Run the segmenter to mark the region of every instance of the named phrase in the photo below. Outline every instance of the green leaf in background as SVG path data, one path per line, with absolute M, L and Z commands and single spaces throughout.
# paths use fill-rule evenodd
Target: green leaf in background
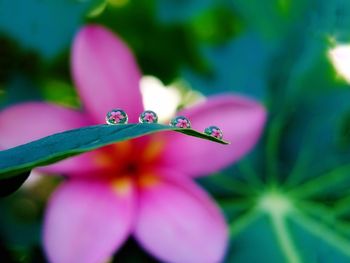
M 81 107 L 81 104 L 75 90 L 73 86 L 66 82 L 54 79 L 47 79 L 41 86 L 41 92 L 44 99 L 46 101 L 52 102 L 56 104 L 68 107 L 73 107 L 77 108 Z
M 0 30 L 0 58 L 1 56 L 0 65 L 0 83 L 5 83 L 9 78 L 13 78 L 14 72 L 18 73 L 23 74 L 34 79 L 36 78 L 40 71 L 41 61 L 38 55 L 32 50 L 23 48 L 15 39 L 7 38 L 5 34 L 1 34 Z
M 239 34 L 245 29 L 243 24 L 238 15 L 234 13 L 232 9 L 229 8 L 225 5 L 215 5 L 205 10 L 195 17 L 191 22 L 192 31 L 199 41 L 203 43 L 206 43 L 215 45 L 222 44 L 232 39 L 232 37 Z
M 349 165 L 331 174 L 324 174 L 315 179 L 304 184 L 300 184 L 289 190 L 282 185 L 273 186 L 260 181 L 257 176 L 253 182 L 246 171 L 241 171 L 246 177 L 246 181 L 235 179 L 236 175 L 219 175 L 209 178 L 204 178 L 200 180 L 211 191 L 226 214 L 229 224 L 231 241 L 225 262 L 282 262 L 297 263 L 320 262 L 328 262 L 345 263 L 350 261 L 350 224 L 349 219 L 350 211 L 349 206 L 350 194 L 347 186 L 333 189 L 344 194 L 331 205 L 327 205 L 327 188 L 332 187 L 334 183 L 342 181 L 349 181 L 350 169 Z M 324 199 L 316 199 L 316 195 Z M 211 190 L 215 186 L 217 190 Z
M 204 47 L 202 50 L 206 58 L 210 62 L 211 68 L 210 73 L 202 76 L 187 68 L 183 70 L 184 78 L 192 84 L 193 88 L 202 92 L 206 95 L 229 90 L 236 92 L 240 92 L 259 99 L 263 99 L 266 97 L 267 85 L 266 86 L 268 60 L 272 49 L 266 45 L 259 36 L 252 32 L 248 32 L 220 46 L 214 47 Z
M 294 170 L 287 170 L 283 173 L 279 175 L 281 179 L 285 177 L 289 185 L 294 185 L 317 176 L 334 168 L 342 166 L 349 163 L 350 158 L 349 129 L 350 122 L 349 118 L 350 110 L 350 89 L 341 89 L 334 87 L 334 90 L 330 90 L 317 95 L 313 93 L 302 92 L 304 98 L 300 98 L 288 115 L 286 115 L 283 126 L 284 134 L 280 141 L 276 159 L 281 166 L 288 167 L 294 167 Z M 290 155 L 286 155 L 287 151 Z
M 10 78 L 6 86 L 6 90 L 4 93 L 4 99 L 0 105 L 0 109 L 7 107 L 12 104 L 18 103 L 30 100 L 39 100 L 41 99 L 41 95 L 39 91 L 36 87 L 34 83 L 26 76 L 21 74 L 17 74 Z
M 161 22 L 168 23 L 179 23 L 184 21 L 189 20 L 202 11 L 209 8 L 213 6 L 213 0 L 201 0 L 183 1 L 175 0 L 157 0 L 157 10 L 158 16 Z
M 346 0 L 339 0 L 329 1 L 324 0 L 320 1 L 315 1 L 318 3 L 313 5 L 312 24 L 312 28 L 320 35 L 333 38 L 340 42 L 346 42 L 350 41 L 350 33 L 349 29 L 350 25 L 350 1 Z
M 229 143 L 191 129 L 187 129 L 175 128 L 170 126 L 158 124 L 125 124 L 123 125 L 102 125 L 92 126 L 71 130 L 56 134 L 22 145 L 6 150 L 0 152 L 0 178 L 8 178 L 38 166 L 51 164 L 60 160 L 102 147 L 113 143 L 127 140 L 161 131 L 173 131 L 223 144 Z
M 88 0 L 84 1 L 74 0 L 64 0 L 60 1 L 54 0 L 16 0 L 14 5 L 12 1 L 0 1 L 0 32 L 8 35 L 19 42 L 23 47 L 33 49 L 46 58 L 50 59 L 69 46 L 69 44 L 76 30 L 80 24 L 85 13 L 90 8 L 96 4 L 100 0 Z M 46 23 L 41 23 L 44 21 L 50 21 Z
M 245 21 L 249 24 L 250 28 L 257 32 L 268 41 L 278 41 L 291 31 L 297 25 L 303 22 L 303 17 L 310 14 L 305 11 L 315 8 L 312 4 L 315 1 L 293 0 L 273 0 L 267 1 L 253 0 L 248 3 L 243 0 L 237 0 L 235 1 L 225 0 L 242 18 Z

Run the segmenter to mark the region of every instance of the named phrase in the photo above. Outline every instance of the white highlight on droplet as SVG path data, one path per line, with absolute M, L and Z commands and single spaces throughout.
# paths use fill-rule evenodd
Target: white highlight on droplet
M 350 82 L 350 44 L 340 44 L 329 50 L 328 55 L 338 74 L 340 76 L 345 79 L 349 84 Z
M 181 95 L 179 91 L 175 88 L 171 86 L 168 87 L 163 85 L 161 81 L 155 77 L 151 76 L 143 76 L 141 79 L 140 84 L 143 102 L 145 109 L 154 111 L 158 116 L 158 120 L 162 123 L 166 122 L 174 116 L 176 112 L 177 108 L 181 101 Z

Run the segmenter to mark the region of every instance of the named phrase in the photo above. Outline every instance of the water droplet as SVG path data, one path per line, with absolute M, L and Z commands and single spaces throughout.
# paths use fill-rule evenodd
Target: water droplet
M 142 112 L 139 117 L 139 122 L 142 123 L 156 123 L 158 122 L 158 118 L 157 114 L 153 111 L 149 110 L 145 110 L 147 111 Z
M 208 127 L 204 130 L 204 131 L 205 134 L 209 135 L 221 140 L 223 138 L 223 134 L 221 130 L 221 129 L 216 126 L 210 126 Z
M 176 127 L 179 128 L 191 128 L 191 124 L 188 118 L 187 118 L 183 116 L 178 116 L 174 118 L 170 121 L 170 126 Z
M 106 123 L 111 125 L 120 124 L 127 124 L 128 120 L 128 117 L 125 111 L 121 109 L 114 109 L 110 111 L 109 111 L 106 116 Z

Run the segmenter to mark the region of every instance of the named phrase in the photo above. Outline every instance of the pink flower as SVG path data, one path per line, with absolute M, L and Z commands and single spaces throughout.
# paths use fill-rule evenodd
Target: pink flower
M 212 132 L 212 136 L 216 137 L 217 138 L 221 138 L 222 136 L 222 135 L 221 131 L 217 129 L 213 129 Z
M 111 112 L 111 119 L 113 119 L 116 123 L 120 122 L 120 120 L 124 119 L 124 117 L 120 111 L 116 111 L 118 112 Z
M 265 110 L 259 103 L 241 96 L 226 95 L 213 97 L 202 103 L 179 113 L 190 119 L 195 129 L 202 130 L 214 120 L 225 132 L 225 139 L 232 141 L 229 147 L 172 132 L 167 132 L 116 144 L 66 160 L 50 166 L 40 168 L 41 171 L 64 174 L 68 179 L 57 188 L 49 202 L 45 217 L 43 238 L 45 250 L 50 261 L 55 263 L 102 262 L 112 255 L 123 243 L 131 233 L 148 252 L 165 262 L 220 262 L 224 256 L 228 239 L 227 225 L 222 214 L 210 196 L 192 181 L 192 178 L 212 173 L 221 169 L 242 157 L 255 145 L 261 133 L 265 120 Z M 16 105 L 5 110 L 0 115 L 0 147 L 9 148 L 50 134 L 91 124 L 102 123 L 108 110 L 116 107 L 124 109 L 128 114 L 130 122 L 137 122 L 138 116 L 143 110 L 139 87 L 140 73 L 132 54 L 124 43 L 109 31 L 99 26 L 91 25 L 83 28 L 77 35 L 74 42 L 72 54 L 72 66 L 74 79 L 84 105 L 84 111 L 80 112 L 41 102 Z M 35 117 L 21 120 L 22 129 L 18 128 L 16 116 L 25 115 Z
M 176 127 L 183 128 L 188 128 L 189 126 L 189 124 L 186 119 L 178 119 L 176 125 Z
M 154 122 L 155 118 L 152 113 L 145 113 L 144 118 L 146 121 L 150 123 Z

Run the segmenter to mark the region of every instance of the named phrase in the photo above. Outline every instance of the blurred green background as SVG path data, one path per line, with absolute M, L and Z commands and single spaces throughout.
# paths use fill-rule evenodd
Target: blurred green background
M 0 109 L 16 103 L 32 100 L 45 100 L 72 107 L 80 106 L 70 75 L 69 56 L 73 36 L 80 26 L 90 22 L 102 24 L 119 34 L 133 50 L 144 75 L 154 75 L 166 85 L 179 81 L 187 87 L 208 95 L 226 92 L 238 92 L 261 101 L 267 108 L 269 116 L 265 131 L 259 143 L 251 153 L 238 163 L 216 175 L 198 181 L 213 195 L 225 213 L 230 229 L 231 240 L 225 262 L 334 262 L 339 263 L 350 262 L 350 85 L 331 59 L 330 51 L 340 45 L 350 44 L 350 0 L 342 0 L 168 0 L 0 0 Z M 47 177 L 38 181 L 33 181 L 11 196 L 0 200 L 0 262 L 46 262 L 40 243 L 41 220 L 47 198 L 60 180 L 56 178 Z M 113 262 L 158 262 L 130 240 L 114 257 Z M 350 68 L 350 54 L 342 57 Z

